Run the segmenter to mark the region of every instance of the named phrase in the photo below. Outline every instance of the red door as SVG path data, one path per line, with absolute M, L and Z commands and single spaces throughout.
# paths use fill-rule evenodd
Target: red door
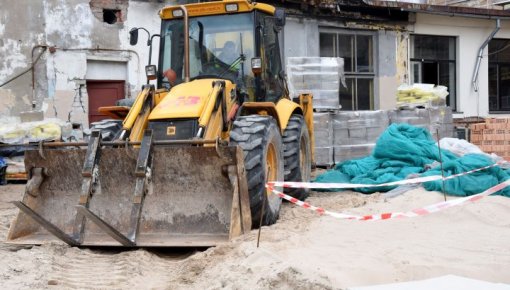
M 125 81 L 97 81 L 87 81 L 87 88 L 89 108 L 89 124 L 93 122 L 100 121 L 109 117 L 98 112 L 98 107 L 109 106 L 114 106 L 116 101 L 125 97 L 124 86 L 125 88 Z

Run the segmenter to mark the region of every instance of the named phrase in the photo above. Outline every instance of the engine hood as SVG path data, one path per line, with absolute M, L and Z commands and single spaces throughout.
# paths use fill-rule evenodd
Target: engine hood
M 185 83 L 182 83 L 173 87 L 160 103 L 154 108 L 149 117 L 149 120 L 169 119 L 188 118 L 199 118 L 201 115 L 209 95 L 213 88 L 212 83 L 220 79 L 201 79 Z

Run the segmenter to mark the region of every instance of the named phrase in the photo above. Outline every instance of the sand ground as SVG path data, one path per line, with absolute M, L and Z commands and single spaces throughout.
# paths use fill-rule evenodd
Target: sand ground
M 25 185 L 0 185 L 0 284 L 4 289 L 260 289 L 344 289 L 349 287 L 418 280 L 450 274 L 500 283 L 510 283 L 510 198 L 491 196 L 484 199 L 423 217 L 372 222 L 341 220 L 316 214 L 288 203 L 283 203 L 280 219 L 276 225 L 262 228 L 261 247 L 256 247 L 257 232 L 254 231 L 227 244 L 208 249 L 118 250 L 75 248 L 59 243 L 37 246 L 14 246 L 3 243 L 10 223 L 17 211 L 9 201 L 20 199 Z M 367 195 L 351 192 L 327 193 L 312 192 L 309 202 L 330 210 L 361 214 L 408 210 L 441 201 L 444 197 L 436 192 L 416 189 L 388 200 L 379 194 Z

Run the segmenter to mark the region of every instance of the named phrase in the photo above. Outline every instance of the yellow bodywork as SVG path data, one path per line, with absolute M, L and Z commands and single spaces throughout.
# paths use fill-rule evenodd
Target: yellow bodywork
M 230 96 L 235 94 L 235 84 L 227 80 L 213 79 L 202 79 L 176 85 L 170 92 L 159 91 L 152 94 L 147 88 L 141 91 L 123 124 L 123 129 L 130 132 L 130 141 L 140 141 L 149 121 L 171 119 L 198 119 L 199 125 L 205 130 L 204 139 L 210 139 L 219 138 L 226 141 L 229 137 L 228 128 L 223 128 L 223 111 L 217 108 L 218 99 L 225 98 L 226 114 L 230 116 L 236 109 L 236 99 Z M 287 98 L 281 98 L 276 104 L 271 102 L 244 102 L 239 115 L 248 115 L 252 114 L 269 115 L 275 118 L 282 134 L 286 127 L 292 114 L 303 115 L 309 129 L 310 139 L 313 143 L 313 120 L 312 95 L 301 95 L 298 103 L 294 102 Z M 152 99 L 152 108 L 148 106 L 148 99 Z M 221 85 L 214 84 L 221 81 Z M 229 121 L 229 128 L 233 115 Z

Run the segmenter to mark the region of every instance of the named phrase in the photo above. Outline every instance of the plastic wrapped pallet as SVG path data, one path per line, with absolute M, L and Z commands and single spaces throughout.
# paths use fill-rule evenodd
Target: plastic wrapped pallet
M 333 155 L 333 138 L 332 119 L 332 115 L 326 111 L 322 113 L 314 113 L 314 137 L 315 145 L 314 149 L 315 163 L 318 166 L 330 166 L 334 164 Z
M 428 129 L 434 138 L 437 139 L 437 130 L 439 130 L 439 138 L 448 137 L 454 137 L 454 129 L 452 111 L 451 107 L 435 107 L 433 108 L 424 108 L 402 109 L 397 109 L 389 111 L 389 115 L 390 123 L 406 123 L 423 128 Z
M 423 84 L 417 83 L 412 85 L 402 84 L 397 90 L 397 106 L 405 108 L 413 108 L 419 106 L 429 108 L 429 107 L 444 106 L 446 103 L 446 98 L 449 93 L 447 87 L 443 86 L 435 86 L 432 84 Z
M 46 119 L 42 121 L 28 122 L 22 122 L 17 118 L 2 118 L 0 121 L 0 142 L 10 144 L 46 141 L 59 140 L 61 137 L 61 128 L 65 123 L 58 119 Z
M 389 111 L 389 117 L 391 123 L 406 123 L 414 125 L 435 124 L 453 124 L 452 108 L 448 107 L 437 107 L 435 108 L 425 108 L 403 109 L 397 109 Z
M 334 145 L 334 159 L 335 163 L 341 162 L 347 160 L 362 158 L 371 155 L 372 152 L 375 146 L 375 142 L 371 144 L 349 145 L 339 145 L 341 146 Z
M 312 57 L 289 57 L 287 60 L 287 72 L 290 95 L 296 97 L 304 93 L 309 93 L 313 94 L 314 102 L 314 109 L 335 110 L 340 108 L 339 99 L 339 89 L 340 83 L 344 83 L 344 63 L 342 58 Z
M 386 129 L 389 124 L 389 119 L 387 111 L 380 110 L 378 111 L 339 111 L 333 116 L 334 146 L 343 145 L 356 145 L 371 144 L 375 143 L 380 134 Z

